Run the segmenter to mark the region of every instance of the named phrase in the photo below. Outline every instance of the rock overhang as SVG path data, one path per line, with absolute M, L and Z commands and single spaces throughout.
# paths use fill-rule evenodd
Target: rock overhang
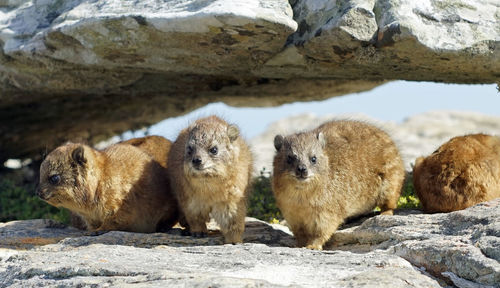
M 68 140 L 83 141 L 91 143 L 135 127 L 150 125 L 166 117 L 178 115 L 213 101 L 223 101 L 230 104 L 249 106 L 276 105 L 286 102 L 316 100 L 372 88 L 387 80 L 397 79 L 462 83 L 492 83 L 500 80 L 500 35 L 496 2 L 382 0 L 337 2 L 301 0 L 295 1 L 209 1 L 193 0 L 160 2 L 151 0 L 135 1 L 65 0 L 56 2 L 8 1 L 0 4 L 0 121 L 0 159 L 34 157 L 42 150 L 50 149 Z M 107 123 L 108 128 L 99 127 L 101 123 Z M 54 139 L 47 131 L 53 131 Z

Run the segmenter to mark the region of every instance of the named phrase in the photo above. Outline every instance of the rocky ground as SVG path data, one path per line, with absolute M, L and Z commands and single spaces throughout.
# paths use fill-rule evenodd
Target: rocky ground
M 51 220 L 34 220 L 0 223 L 0 287 L 163 287 L 167 286 L 200 287 L 436 287 L 444 286 L 468 287 L 500 287 L 500 198 L 465 210 L 451 213 L 427 215 L 416 211 L 400 211 L 394 216 L 376 216 L 364 221 L 355 222 L 336 232 L 326 251 L 313 251 L 302 248 L 293 248 L 294 240 L 286 226 L 271 224 L 247 217 L 244 244 L 234 245 L 222 245 L 222 237 L 215 226 L 211 225 L 211 236 L 199 239 L 180 235 L 180 229 L 174 229 L 168 233 L 144 234 L 112 231 L 99 235 L 64 226 Z

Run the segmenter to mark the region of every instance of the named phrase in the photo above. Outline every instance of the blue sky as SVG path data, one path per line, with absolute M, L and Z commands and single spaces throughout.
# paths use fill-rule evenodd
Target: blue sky
M 340 115 L 345 114 L 362 113 L 378 120 L 400 122 L 409 116 L 435 110 L 471 111 L 485 114 L 500 116 L 500 97 L 495 84 L 481 85 L 466 85 L 423 82 L 394 81 L 378 87 L 370 91 L 350 94 L 321 101 L 285 104 L 277 107 L 255 108 L 237 108 L 228 106 L 222 103 L 213 103 L 180 117 L 170 118 L 153 125 L 150 129 L 150 134 L 162 135 L 174 141 L 178 132 L 195 119 L 212 114 L 216 114 L 239 126 L 244 136 L 249 139 L 263 132 L 269 124 L 277 120 L 294 115 L 306 113 L 312 113 L 317 115 L 334 114 Z M 125 133 L 125 138 L 133 137 L 131 133 Z M 140 132 L 133 135 L 137 137 L 142 136 Z

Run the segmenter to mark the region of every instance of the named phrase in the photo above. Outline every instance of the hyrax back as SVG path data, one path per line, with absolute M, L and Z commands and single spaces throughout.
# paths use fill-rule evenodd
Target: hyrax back
M 171 148 L 172 142 L 161 136 L 153 135 L 137 138 L 133 138 L 126 141 L 120 142 L 120 144 L 128 144 L 137 147 L 150 156 L 163 167 L 167 169 L 167 163 L 168 153 Z
M 426 158 L 420 157 L 416 162 L 413 172 L 413 180 L 415 189 L 425 212 L 431 213 L 440 212 L 449 212 L 464 209 L 481 202 L 490 200 L 500 197 L 500 137 L 481 134 L 454 137 Z
M 169 188 L 166 169 L 140 148 L 123 142 L 113 145 L 102 151 L 96 150 L 86 145 L 70 143 L 59 147 L 52 151 L 42 163 L 40 170 L 40 187 L 37 193 L 42 199 L 54 206 L 67 208 L 81 217 L 89 230 L 119 230 L 139 232 L 153 232 L 169 228 L 176 223 L 178 216 L 177 204 Z M 170 147 L 161 145 L 155 148 L 161 151 Z
M 247 190 L 252 169 L 252 158 L 248 146 L 240 136 L 238 128 L 234 125 L 230 125 L 216 116 L 211 116 L 206 118 L 199 119 L 187 128 L 181 131 L 177 139 L 173 144 L 169 156 L 169 178 L 180 207 L 186 219 L 190 231 L 193 236 L 203 236 L 207 231 L 206 223 L 211 215 L 220 226 L 226 243 L 241 243 L 246 212 L 246 202 Z
M 278 205 L 298 241 L 298 246 L 316 249 L 320 249 L 346 218 L 367 213 L 378 206 L 382 209 L 382 214 L 392 215 L 392 210 L 396 208 L 403 183 L 405 173 L 403 163 L 397 148 L 388 135 L 376 127 L 358 121 L 330 121 L 311 131 L 287 136 L 276 135 L 274 142 L 277 152 L 274 158 L 273 189 Z

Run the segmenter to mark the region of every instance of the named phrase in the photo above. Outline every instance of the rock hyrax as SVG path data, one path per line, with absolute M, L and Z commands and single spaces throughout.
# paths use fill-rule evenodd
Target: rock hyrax
M 449 212 L 464 209 L 481 202 L 490 200 L 500 197 L 500 137 L 481 134 L 454 137 L 426 158 L 421 157 L 417 159 L 413 172 L 413 181 L 416 192 L 422 204 L 424 211 L 429 213 L 442 212 Z
M 242 243 L 242 235 L 244 230 L 246 210 L 246 199 L 252 167 L 252 157 L 247 145 L 240 136 L 238 128 L 215 116 L 211 116 L 196 121 L 187 128 L 181 131 L 169 154 L 169 176 L 174 193 L 177 197 L 179 205 L 188 224 L 190 233 L 196 237 L 201 237 L 207 234 L 206 223 L 211 215 L 219 225 L 226 243 Z
M 378 205 L 381 209 L 383 214 L 392 215 L 400 195 L 405 175 L 403 163 L 397 148 L 388 134 L 375 127 L 362 122 L 352 121 L 330 121 L 311 131 L 287 136 L 276 135 L 274 145 L 277 151 L 273 164 L 274 169 L 272 184 L 277 203 L 295 236 L 299 246 L 314 249 L 322 249 L 323 245 L 343 222 L 347 218 L 371 212 Z
M 81 217 L 89 230 L 120 230 L 138 232 L 154 232 L 168 229 L 177 222 L 178 216 L 177 204 L 174 197 L 170 191 L 166 169 L 141 149 L 141 145 L 134 146 L 127 143 L 136 141 L 131 140 L 113 145 L 101 151 L 92 148 L 86 145 L 70 143 L 59 147 L 52 151 L 42 163 L 40 170 L 40 185 L 37 192 L 40 198 L 57 207 L 65 207 Z M 156 149 L 169 149 L 170 141 L 164 139 Z M 150 148 L 152 143 L 146 144 L 150 139 L 137 139 Z

